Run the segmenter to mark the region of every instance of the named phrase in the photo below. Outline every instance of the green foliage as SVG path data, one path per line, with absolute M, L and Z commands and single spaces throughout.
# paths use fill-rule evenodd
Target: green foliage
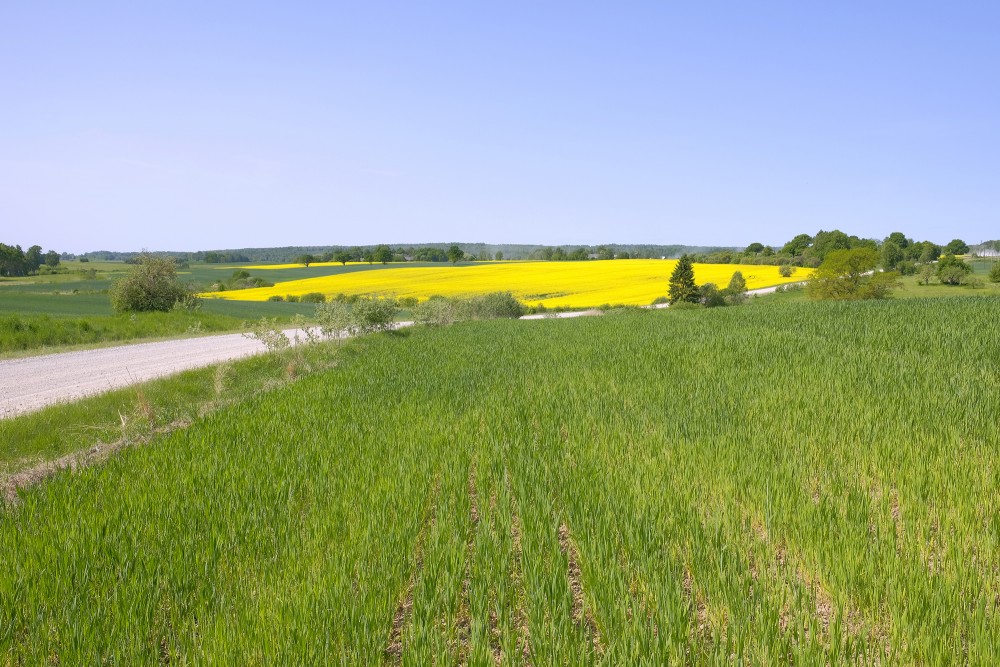
M 393 259 L 393 252 L 388 246 L 383 244 L 376 247 L 373 255 L 374 261 L 385 265 Z
M 878 251 L 870 247 L 859 247 L 848 250 L 835 250 L 830 252 L 809 282 L 808 291 L 810 297 L 822 300 L 884 299 L 898 284 L 898 274 L 891 272 L 875 272 L 880 259 Z
M 881 250 L 881 259 L 882 267 L 887 271 L 892 271 L 896 269 L 898 265 L 904 258 L 903 249 L 895 242 L 890 240 L 884 243 Z
M 674 305 L 681 302 L 698 303 L 701 298 L 695 283 L 692 261 L 689 255 L 685 254 L 681 256 L 671 275 L 669 282 L 668 296 L 670 303 Z
M 191 290 L 179 281 L 174 260 L 147 255 L 140 255 L 129 272 L 113 284 L 109 292 L 112 309 L 118 313 L 129 312 L 169 311 L 179 301 L 183 301 L 191 295 Z
M 938 261 L 936 274 L 940 282 L 947 285 L 961 285 L 973 270 L 969 264 L 951 254 L 947 254 Z
M 785 277 L 790 277 L 795 274 L 796 268 L 793 264 L 780 264 L 778 271 L 780 276 Z
M 498 292 L 467 298 L 448 298 L 440 296 L 434 296 L 418 304 L 413 311 L 414 321 L 421 323 L 443 325 L 462 320 L 517 319 L 526 313 L 526 307 L 509 292 Z
M 963 255 L 969 253 L 969 247 L 965 242 L 960 239 L 954 239 L 945 246 L 944 251 L 946 254 L 955 255 Z
M 713 283 L 709 282 L 704 284 L 699 287 L 699 295 L 701 304 L 707 308 L 719 307 L 727 305 L 726 294 L 719 290 L 717 286 Z
M 996 283 L 1000 283 L 1000 262 L 994 262 L 994 263 L 989 273 L 989 281 Z
M 378 297 L 372 298 L 362 297 L 353 303 L 351 324 L 350 329 L 351 335 L 362 335 L 380 332 L 389 331 L 394 327 L 396 316 L 398 312 L 398 305 L 395 299 Z
M 304 294 L 300 297 L 299 301 L 303 303 L 316 303 L 318 304 L 326 302 L 326 298 L 324 294 L 319 292 L 312 292 Z
M 729 283 L 722 293 L 725 299 L 726 304 L 731 305 L 739 305 L 743 303 L 747 300 L 747 287 L 745 279 L 741 271 L 735 271 L 732 276 Z
M 459 246 L 455 245 L 451 245 L 447 251 L 447 257 L 452 263 L 456 263 L 464 258 L 465 253 Z
M 411 312 L 415 323 L 439 326 L 449 325 L 459 319 L 458 309 L 454 300 L 441 296 L 433 296 L 417 304 Z
M 799 234 L 783 246 L 782 250 L 782 254 L 789 256 L 795 256 L 802 255 L 807 248 L 813 243 L 813 237 L 807 234 Z

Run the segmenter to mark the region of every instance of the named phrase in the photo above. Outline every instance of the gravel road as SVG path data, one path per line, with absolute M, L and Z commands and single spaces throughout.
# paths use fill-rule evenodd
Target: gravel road
M 267 351 L 263 344 L 239 334 L 226 334 L 187 339 L 142 343 L 0 361 L 0 419 L 36 410 L 54 403 L 72 400 L 187 370 Z M 296 330 L 287 330 L 286 335 L 293 336 Z

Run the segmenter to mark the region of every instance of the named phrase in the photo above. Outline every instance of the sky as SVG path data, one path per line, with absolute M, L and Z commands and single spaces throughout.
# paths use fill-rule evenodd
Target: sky
M 955 236 L 971 242 L 1000 237 L 1000 2 L 924 2 L 453 2 L 59 2 L 7 0 L 0 4 L 0 242 L 72 252 L 92 250 L 163 250 L 452 241 L 555 244 L 644 243 L 741 246 L 755 241 L 779 245 L 797 234 L 832 228 L 879 239 L 896 230 L 944 244 Z

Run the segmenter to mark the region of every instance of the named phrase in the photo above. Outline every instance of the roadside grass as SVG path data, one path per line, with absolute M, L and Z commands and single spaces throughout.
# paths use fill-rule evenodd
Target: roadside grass
M 336 343 L 319 342 L 205 367 L 71 402 L 49 406 L 41 410 L 0 421 L 0 484 L 4 477 L 29 467 L 98 445 L 122 442 L 128 444 L 147 440 L 159 431 L 188 424 L 222 406 L 243 400 L 334 365 L 338 354 Z

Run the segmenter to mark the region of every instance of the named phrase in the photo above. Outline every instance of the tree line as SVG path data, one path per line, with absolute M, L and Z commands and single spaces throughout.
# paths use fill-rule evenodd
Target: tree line
M 27 251 L 22 250 L 20 245 L 13 246 L 0 243 L 0 276 L 9 277 L 25 276 L 38 273 L 42 266 L 55 269 L 60 263 L 60 254 L 53 250 L 43 253 L 42 246 L 34 245 L 29 247 Z
M 858 248 L 869 248 L 881 254 L 880 261 L 890 270 L 898 270 L 905 275 L 916 273 L 916 265 L 937 261 L 940 256 L 948 254 L 959 255 L 969 253 L 970 247 L 960 239 L 954 239 L 943 246 L 930 241 L 915 241 L 897 230 L 882 240 L 849 235 L 838 229 L 830 231 L 819 230 L 815 235 L 799 234 L 780 247 L 770 246 L 760 243 L 752 243 L 742 250 L 724 250 L 708 253 L 694 253 L 691 258 L 696 262 L 719 264 L 752 264 L 775 265 L 789 264 L 817 269 L 830 253 L 839 250 L 850 250 Z

